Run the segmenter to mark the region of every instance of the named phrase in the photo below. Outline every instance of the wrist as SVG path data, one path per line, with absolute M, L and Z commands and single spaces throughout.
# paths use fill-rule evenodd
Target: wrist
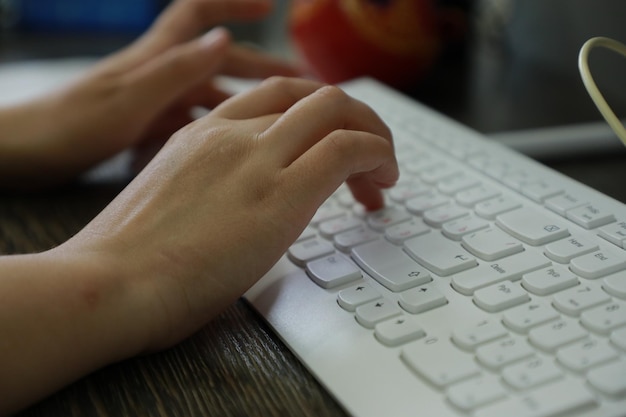
M 149 336 L 144 325 L 145 313 L 141 308 L 141 294 L 122 280 L 115 264 L 97 253 L 85 253 L 63 245 L 42 253 L 0 257 L 0 292 L 3 301 L 0 305 L 0 331 L 2 338 L 0 345 L 0 390 L 8 401 L 0 406 L 0 414 L 14 411 L 47 395 L 85 375 L 106 365 L 140 353 L 145 350 Z
M 124 259 L 116 257 L 114 253 L 78 248 L 70 244 L 64 244 L 41 255 L 47 257 L 66 271 L 68 275 L 75 278 L 68 281 L 67 297 L 74 309 L 74 316 L 80 315 L 76 336 L 85 346 L 85 351 L 93 354 L 91 359 L 96 367 L 121 360 L 144 352 L 149 348 L 151 336 L 149 325 L 153 315 L 150 309 L 151 298 L 148 293 L 149 288 L 142 287 L 137 281 L 133 279 Z

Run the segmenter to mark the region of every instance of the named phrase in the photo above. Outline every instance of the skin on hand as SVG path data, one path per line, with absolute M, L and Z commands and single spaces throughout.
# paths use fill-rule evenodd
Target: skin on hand
M 345 180 L 358 200 L 372 211 L 383 206 L 381 189 L 392 186 L 399 176 L 390 131 L 371 109 L 337 88 L 302 79 L 271 78 L 250 92 L 230 98 L 206 116 L 179 130 L 122 193 L 78 234 L 60 246 L 42 254 L 0 258 L 2 276 L 11 277 L 0 282 L 0 328 L 3 332 L 3 342 L 0 346 L 0 390 L 13 402 L 0 407 L 0 413 L 13 411 L 106 364 L 145 352 L 166 348 L 195 332 L 222 311 L 266 273 L 306 226 L 321 203 Z
M 274 264 L 303 230 L 317 209 L 343 182 L 347 181 L 356 198 L 370 210 L 377 210 L 384 205 L 381 189 L 394 185 L 398 176 L 391 135 L 387 127 L 370 108 L 336 88 L 305 80 L 272 78 L 253 91 L 230 99 L 208 115 L 178 131 L 122 194 L 82 231 L 65 245 L 73 250 L 115 254 L 120 260 L 129 259 L 133 262 L 118 267 L 127 274 L 129 282 L 140 283 L 150 289 L 150 301 L 159 300 L 158 305 L 152 305 L 154 321 L 153 338 L 146 348 L 158 349 L 168 346 L 195 331 L 240 296 Z
M 198 106 L 212 108 L 230 96 L 214 84 L 214 76 L 219 74 L 262 79 L 272 75 L 295 76 L 300 74 L 294 66 L 264 54 L 232 44 L 228 32 L 219 27 L 200 37 L 207 29 L 228 21 L 247 21 L 262 18 L 272 9 L 271 0 L 178 0 L 171 4 L 144 35 L 128 47 L 96 64 L 84 77 L 52 94 L 32 102 L 0 110 L 0 188 L 38 187 L 57 184 L 73 178 L 90 167 L 127 148 L 151 149 L 155 143 L 161 144 L 178 129 L 192 121 L 191 109 Z

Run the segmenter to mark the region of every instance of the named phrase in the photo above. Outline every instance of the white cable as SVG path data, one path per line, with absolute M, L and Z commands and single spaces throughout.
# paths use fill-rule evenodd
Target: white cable
M 591 50 L 596 47 L 604 47 L 620 54 L 626 57 L 626 45 L 612 39 L 604 37 L 594 37 L 585 42 L 580 50 L 578 63 L 580 74 L 586 89 L 598 109 L 609 125 L 621 141 L 626 147 L 626 130 L 611 108 L 607 103 L 597 86 L 591 74 L 588 63 L 588 57 Z

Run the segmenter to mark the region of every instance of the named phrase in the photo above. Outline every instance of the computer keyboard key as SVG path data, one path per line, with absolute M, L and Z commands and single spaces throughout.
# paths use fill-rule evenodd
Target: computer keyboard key
M 603 340 L 597 340 L 587 339 L 559 349 L 557 353 L 557 360 L 565 367 L 575 372 L 583 372 L 601 364 L 618 358 L 618 352 Z M 626 373 L 623 377 L 626 378 Z
M 424 312 L 447 304 L 447 300 L 445 296 L 434 284 L 430 283 L 430 284 L 421 285 L 407 290 L 400 293 L 399 298 L 399 304 L 402 308 L 410 313 L 416 314 Z
M 494 402 L 506 397 L 507 392 L 502 385 L 497 379 L 487 376 L 483 376 L 458 383 L 451 386 L 446 390 L 446 396 L 449 402 L 459 409 L 467 412 Z
M 429 169 L 422 171 L 420 175 L 422 180 L 428 184 L 434 184 L 449 177 L 458 175 L 462 173 L 456 165 L 440 164 Z
M 494 198 L 499 196 L 500 192 L 492 188 L 485 186 L 478 186 L 466 190 L 460 191 L 456 194 L 455 198 L 458 203 L 466 207 L 472 207 L 480 202 Z
M 569 232 L 565 224 L 557 220 L 550 218 L 538 210 L 529 208 L 523 208 L 499 215 L 496 219 L 496 224 L 510 234 L 528 244 L 535 246 L 546 244 L 559 239 L 569 236 Z
M 603 226 L 609 223 L 615 222 L 615 217 L 613 213 L 605 211 L 605 210 L 593 204 L 589 204 L 571 209 L 566 212 L 566 218 L 572 221 L 587 229 L 591 229 Z
M 578 285 L 579 281 L 578 277 L 565 268 L 561 268 L 557 266 L 552 266 L 548 267 L 522 275 L 522 286 L 531 293 L 538 295 L 548 295 Z
M 462 245 L 473 254 L 486 261 L 492 261 L 523 251 L 524 247 L 520 241 L 512 237 L 498 228 L 490 228 L 483 231 L 479 231 L 462 236 Z
M 333 241 L 336 248 L 343 252 L 349 252 L 355 246 L 380 239 L 380 234 L 377 233 L 366 227 L 356 227 L 358 228 L 343 232 L 334 236 Z
M 431 193 L 426 194 L 407 200 L 405 204 L 408 211 L 416 215 L 423 215 L 424 212 L 433 208 L 447 204 L 451 199 L 441 194 L 431 192 Z
M 456 176 L 449 177 L 442 180 L 437 183 L 437 189 L 441 192 L 448 195 L 452 195 L 457 193 L 463 190 L 478 186 L 480 183 L 480 181 L 474 177 L 466 175 L 454 175 Z
M 569 236 L 567 238 L 553 242 L 545 246 L 544 253 L 551 259 L 557 262 L 565 264 L 569 263 L 573 258 L 581 256 L 585 254 L 593 252 L 599 249 L 597 242 L 589 240 L 579 236 Z
M 619 221 L 612 224 L 607 225 L 599 229 L 598 235 L 603 238 L 617 246 L 621 248 L 626 248 L 626 221 Z
M 471 163 L 477 168 L 490 177 L 498 180 L 511 171 L 511 165 L 507 162 L 487 158 L 482 164 L 476 160 L 472 160 Z
M 501 374 L 504 381 L 510 386 L 519 390 L 527 390 L 557 379 L 564 375 L 563 371 L 556 365 L 552 359 L 549 360 L 541 357 L 533 357 L 511 365 L 504 368 Z
M 307 262 L 334 253 L 334 247 L 330 244 L 318 238 L 314 238 L 296 242 L 290 247 L 288 251 L 289 258 L 296 264 L 300 266 L 305 266 Z
M 585 278 L 594 279 L 602 277 L 626 269 L 626 254 L 618 253 L 613 251 L 601 250 L 577 257 L 571 260 L 570 267 L 573 272 Z
M 499 340 L 480 346 L 476 350 L 476 358 L 481 364 L 495 371 L 505 366 L 533 355 L 535 351 L 525 340 L 511 337 Z
M 423 154 L 413 160 L 406 162 L 403 166 L 406 171 L 411 174 L 418 175 L 423 172 L 433 169 L 441 164 L 441 159 L 439 159 L 427 154 Z
M 614 296 L 622 299 L 626 299 L 626 272 L 620 272 L 620 273 L 604 278 L 602 284 L 602 288 L 610 294 Z
M 327 238 L 332 239 L 334 235 L 353 229 L 355 229 L 363 225 L 362 220 L 355 217 L 340 217 L 330 220 L 328 220 L 319 224 L 319 230 L 322 236 Z
M 476 204 L 475 209 L 476 214 L 486 219 L 493 220 L 499 215 L 514 210 L 518 209 L 523 206 L 520 202 L 509 197 L 501 196 L 492 199 L 486 200 Z
M 472 356 L 464 352 L 455 349 L 442 340 L 438 340 L 433 343 L 431 338 L 426 338 L 420 343 L 415 343 L 405 346 L 401 352 L 401 358 L 408 366 L 420 376 L 438 388 L 443 388 L 460 381 L 480 375 L 480 370 L 473 360 Z
M 528 294 L 519 284 L 514 284 L 510 281 L 505 281 L 486 287 L 480 289 L 474 292 L 473 300 L 477 306 L 490 313 L 498 312 L 529 301 L 531 300 Z
M 405 250 L 412 258 L 431 271 L 441 276 L 447 276 L 474 267 L 478 264 L 475 258 L 462 248 L 460 244 L 454 242 L 446 238 L 440 233 L 431 233 L 429 234 L 415 237 L 405 241 L 404 246 Z
M 624 327 L 617 330 L 615 330 L 611 333 L 610 338 L 611 342 L 616 346 L 625 351 L 626 351 L 626 327 Z
M 548 322 L 560 318 L 560 315 L 551 306 L 538 302 L 531 302 L 531 303 L 517 307 L 506 312 L 503 317 L 503 323 L 509 328 L 519 333 L 527 333 L 531 328 Z
M 452 333 L 452 340 L 456 345 L 465 350 L 472 350 L 480 345 L 508 335 L 507 330 L 497 321 L 485 320 L 479 322 L 473 326 L 465 326 L 455 329 Z
M 317 236 L 317 232 L 316 231 L 313 227 L 309 226 L 308 225 L 305 229 L 296 240 L 296 242 L 298 242 L 312 238 Z
M 528 250 L 498 260 L 490 263 L 481 263 L 478 267 L 459 273 L 452 277 L 452 287 L 463 295 L 471 295 L 478 289 L 507 280 L 514 281 L 518 280 L 525 274 L 543 268 L 550 266 L 551 262 L 541 254 Z
M 383 298 L 358 306 L 355 311 L 356 321 L 368 329 L 373 329 L 377 323 L 402 314 L 402 311 L 396 304 L 389 300 Z
M 618 361 L 611 362 L 593 369 L 588 372 L 587 379 L 590 384 L 603 393 L 616 398 L 623 398 L 626 394 L 626 359 L 622 359 Z
M 320 206 L 310 222 L 311 225 L 316 226 L 320 223 L 324 221 L 329 220 L 336 217 L 345 216 L 345 210 L 342 206 L 337 203 L 333 202 L 327 202 Z
M 444 223 L 467 216 L 471 212 L 467 209 L 453 204 L 449 204 L 431 209 L 423 213 L 424 222 L 435 228 L 440 228 Z
M 581 315 L 581 322 L 584 327 L 597 333 L 607 335 L 613 330 L 626 325 L 626 305 L 622 302 L 613 302 L 601 305 L 583 312 Z
M 388 346 L 397 346 L 426 336 L 426 334 L 417 318 L 413 316 L 402 315 L 376 324 L 374 333 L 376 338 L 382 343 Z
M 356 280 L 362 277 L 361 271 L 353 262 L 338 254 L 334 254 L 307 263 L 306 270 L 313 281 L 317 284 L 324 288 L 330 289 Z
M 590 391 L 585 388 L 583 384 L 576 380 L 565 379 L 551 384 L 539 387 L 518 397 L 511 397 L 505 400 L 497 402 L 490 406 L 477 410 L 474 417 L 501 417 L 505 416 L 528 417 L 550 417 L 570 415 L 596 405 L 596 400 Z
M 557 196 L 546 199 L 544 203 L 546 207 L 564 217 L 566 216 L 566 212 L 569 210 L 586 204 L 588 202 L 586 200 L 578 196 L 569 193 L 565 193 Z
M 424 184 L 418 181 L 409 181 L 402 183 L 398 184 L 388 191 L 389 197 L 394 201 L 399 203 L 403 203 L 407 200 L 414 197 L 425 194 L 431 191 L 431 187 Z
M 533 183 L 539 180 L 532 174 L 526 171 L 522 170 L 515 171 L 511 171 L 505 172 L 501 177 L 495 178 L 514 190 L 520 190 L 525 185 Z
M 352 256 L 356 263 L 360 266 L 371 276 L 382 285 L 394 292 L 403 291 L 415 286 L 427 283 L 432 280 L 429 272 L 420 266 L 402 251 L 402 249 L 384 240 L 378 240 L 358 246 L 352 249 Z
M 370 227 L 378 231 L 382 231 L 386 228 L 395 224 L 406 221 L 411 219 L 411 215 L 404 210 L 396 207 L 390 206 L 378 211 L 371 213 L 367 216 L 367 221 Z
M 543 181 L 538 181 L 528 184 L 522 185 L 520 190 L 522 194 L 537 202 L 542 202 L 547 199 L 563 193 L 562 188 L 557 185 Z
M 368 303 L 375 300 L 381 299 L 382 297 L 380 293 L 372 288 L 368 283 L 361 283 L 342 290 L 338 293 L 337 300 L 338 304 L 344 309 L 350 312 L 354 312 L 358 306 Z
M 576 322 L 561 319 L 556 321 L 534 328 L 529 331 L 529 341 L 535 346 L 547 352 L 553 352 L 565 345 L 576 341 L 585 337 L 589 334 Z
M 412 219 L 412 220 L 404 222 L 388 227 L 385 231 L 385 238 L 393 244 L 400 245 L 406 240 L 412 237 L 427 233 L 431 230 L 421 219 Z
M 459 241 L 464 236 L 489 227 L 489 223 L 473 215 L 465 216 L 459 219 L 447 222 L 442 225 L 442 233 L 450 239 Z

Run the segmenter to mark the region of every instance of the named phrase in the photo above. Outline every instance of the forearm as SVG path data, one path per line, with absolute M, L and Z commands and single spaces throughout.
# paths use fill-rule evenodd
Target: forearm
M 49 394 L 82 376 L 104 365 L 142 352 L 149 339 L 146 326 L 130 326 L 135 323 L 142 323 L 141 316 L 147 314 L 144 308 L 142 289 L 134 288 L 125 281 L 116 264 L 97 254 L 76 254 L 62 248 L 38 254 L 0 257 L 0 369 L 1 415 L 13 412 Z
M 56 129 L 60 122 L 59 118 L 55 115 L 54 104 L 49 96 L 41 99 L 31 101 L 9 107 L 0 108 L 0 187 L 7 188 L 21 187 L 44 183 L 57 174 L 54 160 L 56 151 L 55 144 L 58 140 Z

